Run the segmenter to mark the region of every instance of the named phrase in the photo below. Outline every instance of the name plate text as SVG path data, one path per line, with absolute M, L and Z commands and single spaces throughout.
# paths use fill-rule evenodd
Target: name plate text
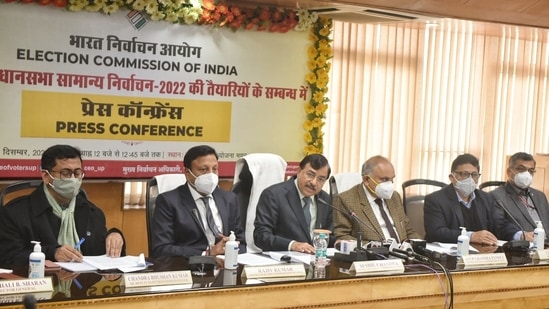
M 540 249 L 535 251 L 534 256 L 533 258 L 536 260 L 549 260 L 549 249 L 544 249 L 542 250 Z
M 490 253 L 488 254 L 474 254 L 466 255 L 461 257 L 463 266 L 466 267 L 492 266 L 498 267 L 499 266 L 507 266 L 508 262 L 504 253 Z
M 242 276 L 250 279 L 255 278 L 266 278 L 289 277 L 305 277 L 306 275 L 304 264 L 300 263 L 292 263 L 290 264 L 278 264 L 274 265 L 254 266 L 245 266 L 243 271 Z
M 51 277 L 46 277 L 44 278 L 21 279 L 5 280 L 0 280 L 0 295 L 11 294 L 22 294 L 38 292 L 53 291 L 52 281 Z
M 386 273 L 391 274 L 404 272 L 404 265 L 401 259 L 389 259 L 385 260 L 378 260 L 360 261 L 356 261 L 352 263 L 350 270 L 356 272 L 357 274 L 370 273 Z
M 126 288 L 143 287 L 153 286 L 170 285 L 184 285 L 193 283 L 191 273 L 188 269 L 184 271 L 154 272 L 144 273 L 127 273 L 123 275 L 122 286 L 123 284 Z

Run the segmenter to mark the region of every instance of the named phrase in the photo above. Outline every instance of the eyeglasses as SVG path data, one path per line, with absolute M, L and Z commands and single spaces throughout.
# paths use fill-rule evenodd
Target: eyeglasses
M 462 179 L 466 179 L 470 177 L 471 177 L 474 179 L 478 179 L 481 175 L 481 173 L 475 172 L 471 173 L 466 171 L 454 171 L 454 176 L 457 175 Z
M 316 173 L 310 170 L 305 173 L 305 174 L 307 178 L 309 181 L 313 181 L 316 177 L 317 182 L 321 183 L 325 183 L 327 180 L 327 178 L 323 176 L 318 176 L 317 178 Z
M 84 177 L 84 173 L 82 169 L 77 169 L 73 170 L 67 169 L 63 169 L 59 171 L 51 170 L 51 172 L 59 173 L 61 179 L 65 179 L 72 178 L 74 175 L 74 178 L 79 178 L 79 179 Z
M 526 171 L 527 171 L 532 175 L 534 175 L 536 172 L 535 168 L 531 168 L 529 169 L 524 166 L 521 165 L 521 166 L 515 168 L 511 168 L 518 173 L 522 173 Z

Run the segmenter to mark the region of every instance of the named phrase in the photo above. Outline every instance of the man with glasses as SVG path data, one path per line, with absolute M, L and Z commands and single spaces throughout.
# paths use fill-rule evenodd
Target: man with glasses
M 81 262 L 84 255 L 101 255 L 106 254 L 113 257 L 118 257 L 125 254 L 124 238 L 118 229 L 107 230 L 105 217 L 102 210 L 89 201 L 80 189 L 84 174 L 82 168 L 82 160 L 80 150 L 68 145 L 54 145 L 45 150 L 41 159 L 41 174 L 43 183 L 29 195 L 17 198 L 9 203 L 0 210 L 0 247 L 2 251 L 0 258 L 0 265 L 15 265 L 26 264 L 34 246 L 30 241 L 40 241 L 42 250 L 48 260 L 63 262 Z
M 337 240 L 354 240 L 360 230 L 363 241 L 378 241 L 384 243 L 389 237 L 400 243 L 409 239 L 418 239 L 422 237 L 409 225 L 409 220 L 405 213 L 400 195 L 394 191 L 393 181 L 395 177 L 395 171 L 391 162 L 383 156 L 374 156 L 365 161 L 361 171 L 363 182 L 340 194 L 335 198 L 334 206 L 341 211 L 334 212 L 334 230 Z M 357 220 L 346 214 L 355 214 Z
M 471 243 L 488 246 L 497 246 L 498 237 L 503 240 L 511 240 L 517 230 L 513 225 L 507 224 L 499 212 L 494 211 L 492 198 L 488 193 L 476 188 L 481 175 L 478 158 L 470 154 L 461 154 L 453 161 L 449 177 L 451 184 L 426 196 L 424 206 L 424 222 L 426 234 L 426 241 L 431 242 L 456 243 L 461 231 L 460 227 L 466 227 Z
M 549 227 L 549 206 L 547 198 L 543 192 L 530 187 L 536 170 L 536 162 L 532 155 L 524 152 L 518 152 L 511 156 L 508 163 L 507 174 L 508 179 L 505 185 L 498 187 L 490 192 L 496 203 L 497 208 L 505 207 L 507 211 L 518 222 L 520 231 L 514 237 L 515 240 L 524 239 L 524 240 L 533 241 L 533 231 L 536 227 L 536 221 L 541 221 L 546 231 Z M 504 213 L 508 221 L 513 222 L 513 220 Z M 502 213 L 505 210 L 501 209 Z
M 264 251 L 296 251 L 314 254 L 315 250 L 312 244 L 314 229 L 333 230 L 333 223 L 330 195 L 321 189 L 330 175 L 331 169 L 326 158 L 319 154 L 312 154 L 305 157 L 300 163 L 298 173 L 287 181 L 266 188 L 262 193 L 259 199 L 256 211 L 254 238 L 255 244 Z M 333 244 L 334 236 L 330 235 L 329 246 Z

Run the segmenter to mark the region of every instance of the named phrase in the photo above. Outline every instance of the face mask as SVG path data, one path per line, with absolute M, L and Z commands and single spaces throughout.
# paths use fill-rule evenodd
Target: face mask
M 383 182 L 378 184 L 372 177 L 369 178 L 376 184 L 375 191 L 376 194 L 379 198 L 384 199 L 390 199 L 392 196 L 394 191 L 394 187 L 392 182 L 390 181 Z
M 476 183 L 471 176 L 467 178 L 462 180 L 457 180 L 457 178 L 456 177 L 456 182 L 454 186 L 461 194 L 465 196 L 470 196 L 468 195 L 472 194 L 475 189 L 477 184 Z
M 531 185 L 533 178 L 531 174 L 527 171 L 525 171 L 514 175 L 514 182 L 516 186 L 522 189 L 526 189 L 527 188 Z
M 201 175 L 197 177 L 189 169 L 189 171 L 195 178 L 194 186 L 197 191 L 203 194 L 210 194 L 214 191 L 218 184 L 218 175 L 213 173 L 209 173 Z
M 82 178 L 66 178 L 68 179 L 55 178 L 48 173 L 48 175 L 54 180 L 49 185 L 53 190 L 66 199 L 71 200 L 78 194 L 81 186 Z

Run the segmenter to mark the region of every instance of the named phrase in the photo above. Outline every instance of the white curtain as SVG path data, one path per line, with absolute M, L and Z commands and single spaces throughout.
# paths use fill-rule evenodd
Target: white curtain
M 414 178 L 427 178 L 448 182 L 451 163 L 458 154 L 467 152 L 479 157 L 482 175 L 480 181 L 505 180 L 506 157 L 521 150 L 533 154 L 549 152 L 549 128 L 548 67 L 549 63 L 548 30 L 542 29 L 499 25 L 444 19 L 434 25 L 422 23 L 402 23 L 377 25 L 335 22 L 333 34 L 334 55 L 329 88 L 330 102 L 325 129 L 325 154 L 329 159 L 335 173 L 357 171 L 368 157 L 379 154 L 387 157 L 393 162 L 397 176 L 395 183 L 398 189 L 403 181 Z

